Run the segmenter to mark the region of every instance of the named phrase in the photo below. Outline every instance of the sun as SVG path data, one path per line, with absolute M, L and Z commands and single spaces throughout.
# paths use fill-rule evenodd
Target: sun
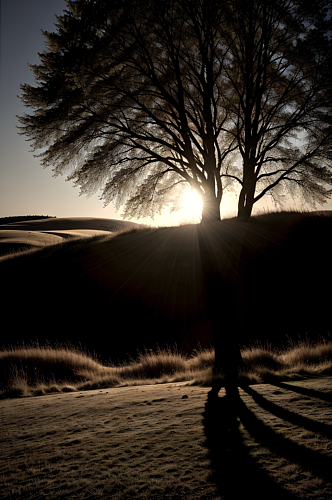
M 183 205 L 182 212 L 185 218 L 189 219 L 194 222 L 199 222 L 201 217 L 203 204 L 201 196 L 194 190 L 189 190 L 184 193 L 182 201 L 182 207 Z

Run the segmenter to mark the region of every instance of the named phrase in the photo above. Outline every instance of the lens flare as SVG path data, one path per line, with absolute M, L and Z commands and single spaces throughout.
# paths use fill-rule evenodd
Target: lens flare
M 194 190 L 184 192 L 183 199 L 183 210 L 187 218 L 200 220 L 201 216 L 202 210 L 203 205 L 201 196 Z

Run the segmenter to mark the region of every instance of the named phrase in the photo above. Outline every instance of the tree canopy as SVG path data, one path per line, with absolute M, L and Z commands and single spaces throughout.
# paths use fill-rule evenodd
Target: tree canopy
M 202 221 L 219 220 L 220 204 L 225 190 L 240 187 L 239 215 L 250 215 L 254 203 L 267 193 L 279 200 L 283 188 L 297 189 L 308 200 L 322 202 L 331 197 L 331 56 L 330 23 L 326 0 L 281 0 L 277 2 L 266 0 L 67 0 L 68 9 L 58 18 L 54 33 L 44 32 L 47 50 L 40 54 L 40 64 L 32 66 L 37 86 L 22 85 L 22 102 L 33 111 L 21 117 L 21 132 L 30 139 L 44 166 L 52 166 L 55 175 L 66 174 L 85 194 L 90 195 L 102 189 L 101 197 L 107 205 L 111 201 L 118 210 L 122 206 L 124 217 L 154 216 L 167 202 L 176 210 L 182 186 L 188 184 L 203 197 Z
M 322 203 L 331 197 L 331 98 L 328 104 L 327 93 L 331 91 L 331 46 L 328 27 L 328 14 L 326 2 L 280 1 L 248 1 L 232 2 L 232 25 L 235 29 L 236 38 L 228 41 L 232 62 L 231 71 L 226 70 L 235 96 L 230 102 L 236 128 L 236 138 L 242 161 L 241 173 L 236 179 L 241 188 L 239 199 L 239 215 L 250 216 L 254 203 L 268 193 L 278 201 L 286 189 L 292 194 L 303 195 L 305 201 Z

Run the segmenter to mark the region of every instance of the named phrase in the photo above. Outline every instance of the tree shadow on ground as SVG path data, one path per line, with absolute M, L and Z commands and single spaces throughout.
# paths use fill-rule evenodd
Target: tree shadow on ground
M 270 384 L 288 390 L 301 394 L 305 396 L 317 398 L 322 400 L 325 401 L 332 403 L 332 392 L 328 393 L 326 393 L 312 389 L 304 387 L 293 385 L 289 383 L 285 383 L 275 380 L 271 381 L 269 381 Z
M 294 500 L 297 496 L 284 488 L 271 476 L 263 468 L 251 454 L 241 430 L 242 425 L 256 443 L 271 453 L 298 465 L 303 469 L 311 472 L 329 483 L 332 467 L 332 459 L 284 437 L 268 426 L 249 409 L 241 398 L 216 397 L 210 395 L 205 405 L 204 418 L 204 427 L 212 468 L 212 481 L 216 483 L 220 492 L 226 499 L 245 498 L 252 496 L 257 500 L 273 499 Z M 317 423 L 306 417 L 302 417 L 275 404 L 270 402 L 250 388 L 246 387 L 244 391 L 254 399 L 257 404 L 273 414 L 298 426 L 318 432 L 327 437 L 331 437 L 331 428 L 327 425 Z
M 315 433 L 318 433 L 328 438 L 328 439 L 332 439 L 332 425 L 316 421 L 304 416 L 298 414 L 284 408 L 268 400 L 256 391 L 250 387 L 246 387 L 248 388 L 244 388 L 245 392 L 252 397 L 255 402 L 261 407 L 266 410 L 278 417 L 293 424 Z M 318 391 L 311 391 L 317 395 Z

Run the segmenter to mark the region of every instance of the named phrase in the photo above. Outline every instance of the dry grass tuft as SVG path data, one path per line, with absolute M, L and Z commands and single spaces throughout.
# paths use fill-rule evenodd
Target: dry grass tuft
M 71 346 L 43 346 L 34 345 L 8 348 L 0 351 L 0 397 L 17 397 L 83 390 L 88 390 L 109 387 L 185 381 L 193 385 L 210 385 L 212 380 L 212 370 L 214 359 L 214 349 L 198 349 L 189 356 L 182 353 L 176 349 L 166 349 L 148 350 L 138 353 L 137 357 L 122 365 L 103 364 L 88 353 Z M 240 374 L 240 383 L 255 384 L 277 378 L 295 378 L 300 376 L 332 373 L 332 342 L 323 340 L 314 344 L 307 340 L 282 350 L 275 350 L 270 346 L 265 347 L 260 345 L 242 349 L 242 355 L 245 367 Z

